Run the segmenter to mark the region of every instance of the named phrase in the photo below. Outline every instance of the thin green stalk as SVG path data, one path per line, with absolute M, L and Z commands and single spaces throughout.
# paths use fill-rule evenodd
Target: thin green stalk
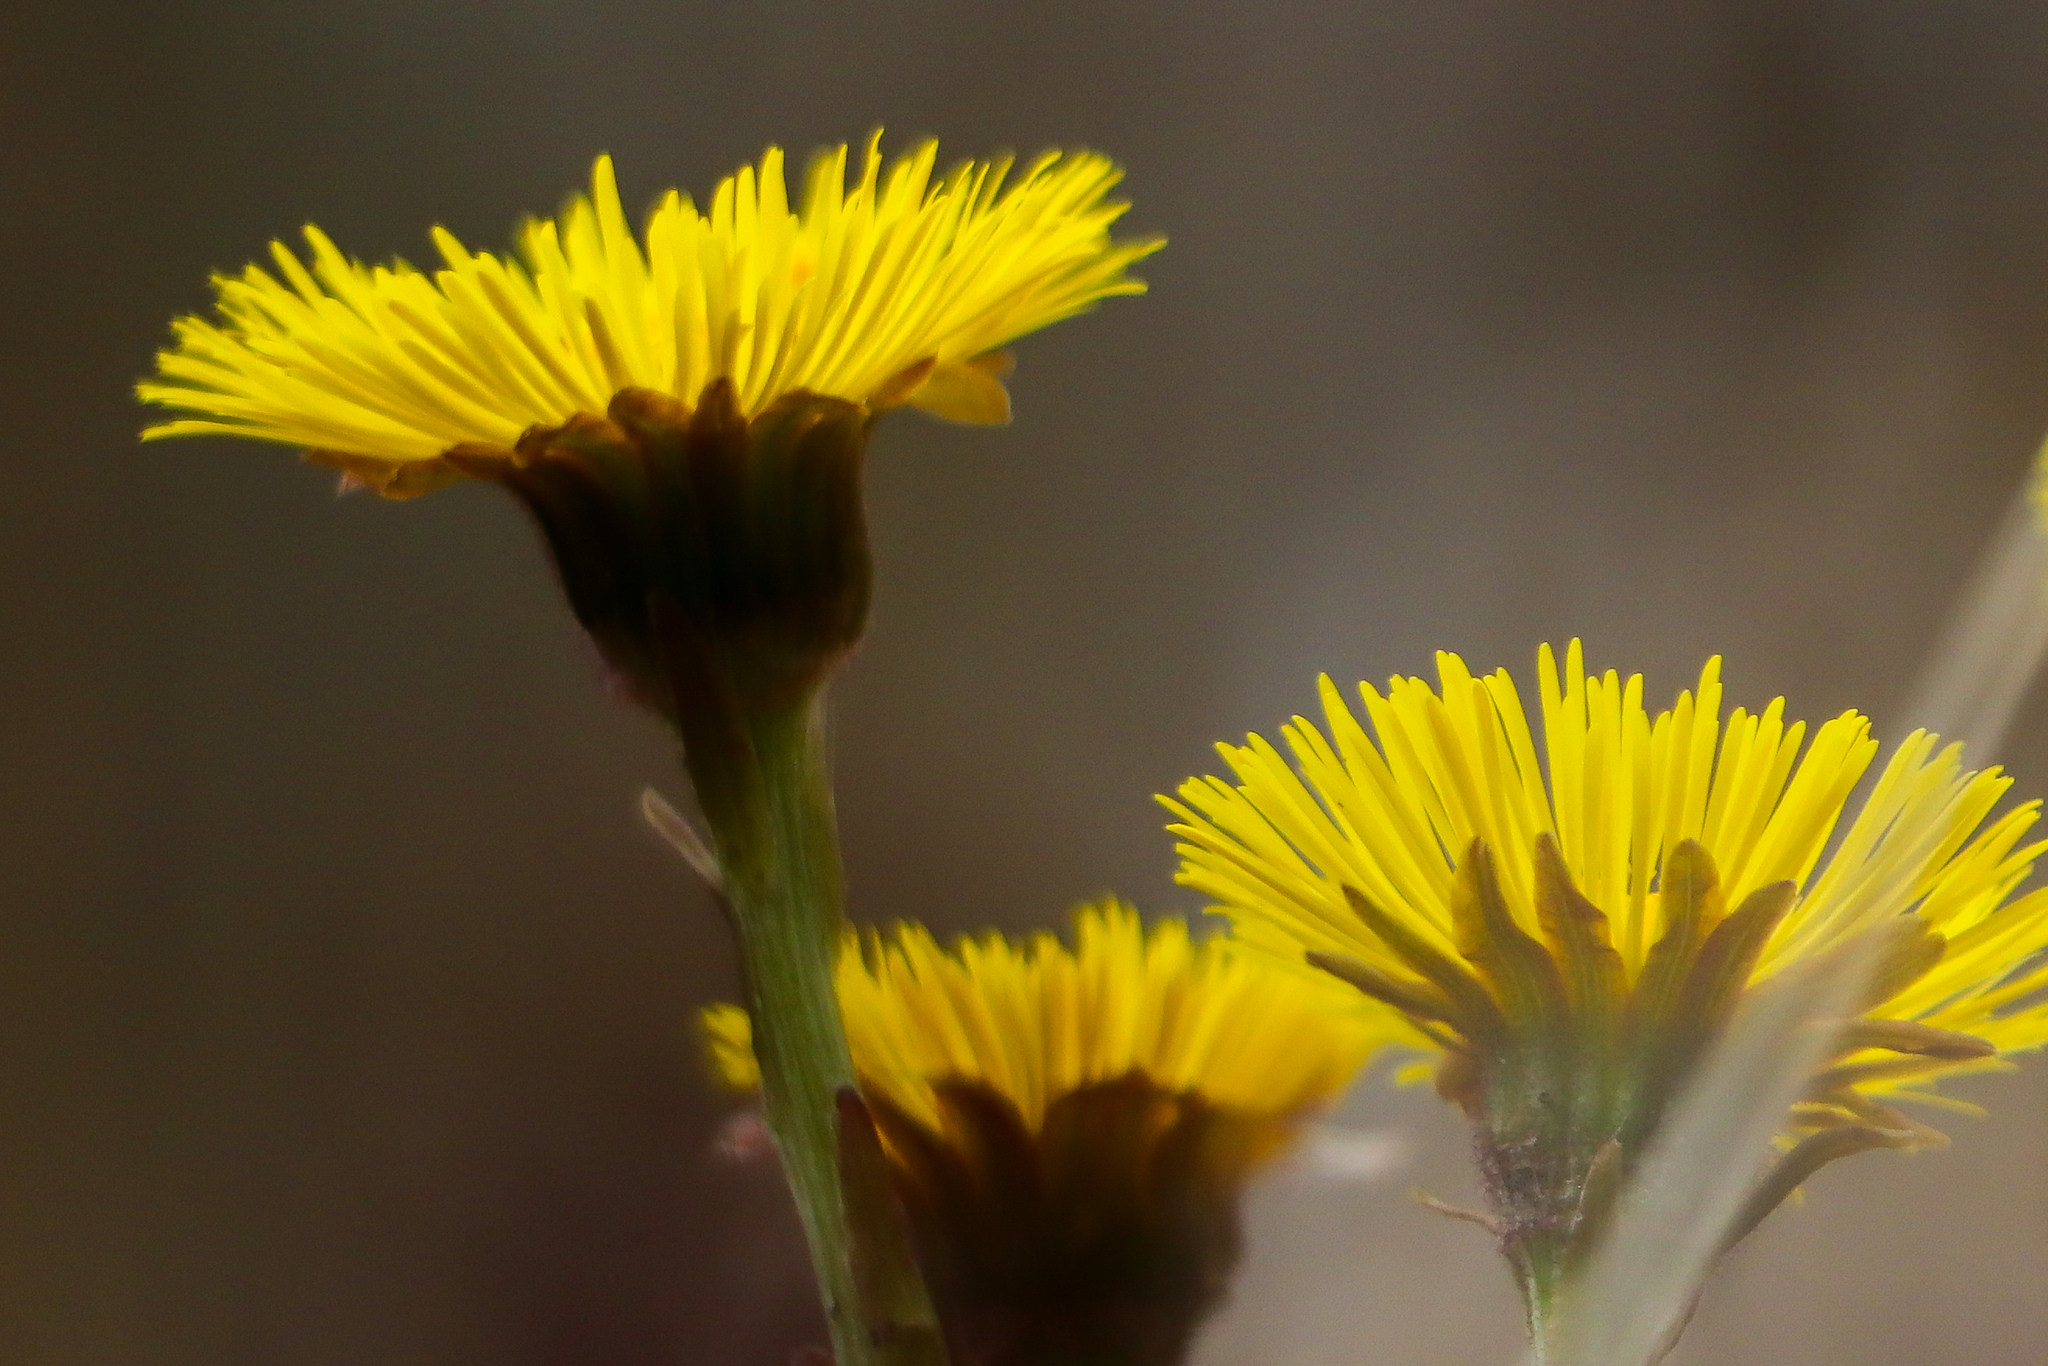
M 1551 1359 L 1560 1305 L 1561 1258 L 1556 1247 L 1524 1247 L 1519 1252 L 1517 1263 L 1524 1295 L 1531 1348 L 1529 1366 L 1546 1366 Z
M 790 707 L 732 717 L 728 743 L 690 745 L 690 767 L 716 844 L 739 946 L 767 1115 L 808 1240 L 838 1366 L 931 1366 L 944 1360 L 933 1315 L 893 1209 L 886 1200 L 846 1198 L 838 1111 L 854 1094 L 855 1076 L 834 990 L 834 966 L 844 930 L 842 872 L 817 694 Z

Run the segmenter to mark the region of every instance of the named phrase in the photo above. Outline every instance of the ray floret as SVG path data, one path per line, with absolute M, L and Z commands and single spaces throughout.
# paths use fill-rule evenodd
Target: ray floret
M 877 410 L 907 403 L 971 423 L 1007 419 L 1002 346 L 1113 295 L 1143 292 L 1126 268 L 1162 245 L 1159 238 L 1113 241 L 1109 229 L 1127 206 L 1107 197 L 1122 173 L 1095 152 L 1048 152 L 1017 169 L 1008 158 L 967 162 L 936 176 L 937 143 L 928 140 L 885 165 L 875 134 L 851 188 L 845 145 L 812 160 L 798 208 L 791 209 L 779 148 L 720 183 L 703 211 L 678 190 L 663 195 L 637 238 L 628 227 L 609 156 L 596 159 L 589 195 L 574 198 L 559 218 L 528 221 L 511 256 L 472 251 L 443 228 L 432 233 L 439 269 L 362 265 L 309 224 L 303 256 L 274 241 L 269 262 L 215 278 L 216 317 L 183 317 L 139 397 L 178 414 L 144 436 L 233 435 L 294 445 L 399 497 L 457 476 L 441 456 L 460 446 L 510 450 L 528 429 L 558 427 L 579 414 L 602 415 L 621 391 L 647 389 L 694 407 L 712 381 L 728 380 L 743 416 L 754 418 L 782 396 L 803 391 Z

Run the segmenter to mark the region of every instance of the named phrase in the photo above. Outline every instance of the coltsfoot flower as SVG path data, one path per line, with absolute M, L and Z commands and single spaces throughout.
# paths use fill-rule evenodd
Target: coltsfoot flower
M 1194 944 L 1179 920 L 1144 929 L 1134 911 L 1113 902 L 1078 911 L 1072 950 L 1047 933 L 1019 945 L 993 935 L 944 948 L 915 925 L 850 943 L 838 966 L 838 993 L 862 1093 L 876 1121 L 957 1366 L 1166 1363 L 1179 1360 L 1201 1318 L 1218 1302 L 1239 1252 L 1237 1198 L 1248 1176 L 1275 1157 L 1344 1088 L 1384 1033 L 1348 990 L 1233 952 L 1223 940 Z M 715 1006 L 704 1017 L 717 1071 L 742 1091 L 757 1084 L 747 1015 L 735 1006 Z
M 1110 297 L 1144 290 L 1125 270 L 1163 240 L 1112 241 L 1119 168 L 1094 152 L 1045 153 L 1011 179 L 1009 159 L 964 163 L 935 181 L 936 144 L 928 141 L 884 167 L 875 137 L 850 191 L 844 145 L 811 163 L 799 210 L 789 208 L 780 149 L 720 183 L 706 213 L 670 190 L 636 240 L 624 216 L 609 157 L 596 160 L 590 195 L 521 229 L 516 259 L 471 250 L 437 227 L 438 270 L 361 265 L 308 225 L 306 259 L 273 242 L 270 263 L 214 279 L 218 319 L 182 318 L 138 396 L 179 416 L 146 429 L 144 439 L 221 434 L 285 443 L 392 498 L 412 497 L 469 475 L 503 482 L 529 505 L 548 540 L 576 614 L 642 699 L 672 716 L 702 701 L 671 694 L 729 687 L 778 696 L 811 687 L 859 635 L 867 611 L 868 565 L 859 476 L 873 416 L 906 403 L 966 423 L 1007 421 L 1007 343 Z M 723 656 L 708 668 L 689 637 L 710 638 Z
M 1121 174 L 1107 158 L 1088 152 L 1042 154 L 1007 186 L 1009 159 L 963 163 L 934 185 L 937 143 L 928 140 L 883 169 L 876 133 L 851 192 L 844 145 L 812 161 L 800 210 L 790 210 L 779 148 L 719 184 L 705 213 L 677 190 L 664 195 L 637 241 L 623 212 L 610 157 L 596 159 L 590 196 L 574 198 L 560 219 L 527 222 L 516 260 L 469 250 L 444 228 L 432 232 L 443 266 L 430 275 L 401 261 L 372 268 L 344 256 L 318 227 L 306 226 L 307 260 L 274 241 L 272 265 L 214 278 L 219 321 L 183 317 L 140 398 L 186 415 L 145 430 L 144 438 L 220 434 L 286 443 L 402 498 L 461 476 L 480 460 L 512 461 L 524 435 L 606 411 L 619 392 L 644 388 L 693 408 L 714 380 L 729 380 L 737 414 L 750 421 L 786 395 L 803 392 L 877 410 L 908 403 L 963 422 L 1003 421 L 1008 414 L 999 347 L 1112 295 L 1143 292 L 1124 268 L 1161 246 L 1161 238 L 1113 243 L 1108 228 L 1127 206 L 1105 199 Z
M 1262 738 L 1219 747 L 1236 780 L 1193 778 L 1172 801 L 1183 883 L 1211 897 L 1243 941 L 1344 978 L 1401 1022 L 1410 1045 L 1432 1055 L 1436 1088 L 1470 1116 L 1495 1228 L 1535 1311 L 1595 1239 L 1608 1205 L 1697 1063 L 1756 984 L 1828 955 L 1862 951 L 1874 965 L 1868 987 L 1784 1128 L 1783 1147 L 1738 1235 L 1825 1162 L 1865 1149 L 1938 1147 L 1943 1136 L 1890 1103 L 1900 1099 L 1971 1109 L 1934 1089 L 1943 1078 L 2006 1066 L 2003 1057 L 2048 1042 L 2048 890 L 2009 899 L 2045 845 L 2022 842 L 2040 814 L 2035 802 L 1991 816 L 2010 779 L 1962 769 L 1960 747 L 1916 731 L 1896 749 L 1846 831 L 1831 837 L 1878 747 L 1866 718 L 1850 711 L 1817 727 L 1785 721 L 1783 701 L 1722 717 L 1718 658 L 1668 712 L 1646 713 L 1640 676 L 1587 675 L 1575 640 L 1560 672 L 1547 646 L 1538 655 L 1543 761 L 1508 672 L 1475 678 L 1455 655 L 1438 655 L 1439 689 L 1412 677 L 1360 690 L 1376 743 L 1326 676 L 1320 683 L 1326 726 L 1298 717 L 1283 730 L 1293 763 Z

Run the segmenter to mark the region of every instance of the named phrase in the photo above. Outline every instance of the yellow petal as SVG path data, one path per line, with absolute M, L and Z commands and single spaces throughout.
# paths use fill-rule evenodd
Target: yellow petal
M 935 367 L 908 399 L 909 404 L 947 420 L 970 425 L 1003 425 L 1012 419 L 1008 390 L 998 377 L 1010 369 L 1007 353 L 998 353 L 959 363 Z

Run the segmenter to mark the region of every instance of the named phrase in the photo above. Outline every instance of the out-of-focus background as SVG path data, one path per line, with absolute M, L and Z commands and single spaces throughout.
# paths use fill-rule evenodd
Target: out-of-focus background
M 1795 716 L 1865 708 L 1888 737 L 1947 610 L 2048 424 L 2048 10 L 2032 3 L 1358 4 L 620 4 L 29 0 L 0 25 L 0 415 L 0 1359 L 36 1366 L 781 1365 L 818 1331 L 794 1222 L 772 1175 L 713 1155 L 724 1103 L 700 1079 L 691 1013 L 734 990 L 733 963 L 706 897 L 632 816 L 642 784 L 680 785 L 660 732 L 606 697 L 518 508 L 477 486 L 398 507 L 350 497 L 279 449 L 203 441 L 138 450 L 129 386 L 207 279 L 313 220 L 360 257 L 429 259 L 428 225 L 499 246 L 523 212 L 551 212 L 609 149 L 631 206 L 676 183 L 700 192 L 762 148 L 935 133 L 952 155 L 1088 143 L 1128 165 L 1132 230 L 1170 233 L 1151 292 L 1023 343 L 1008 431 L 890 418 L 871 464 L 880 595 L 871 637 L 837 690 L 835 747 L 855 912 L 963 928 L 1041 926 L 1103 889 L 1190 914 L 1151 795 L 1212 764 L 1208 745 L 1313 707 L 1313 681 L 1429 671 L 1437 648 L 1524 669 L 1538 642 L 1583 634 L 1596 664 L 1642 670 L 1661 699 L 1724 651 L 1732 704 L 1786 695 Z M 1678 1361 L 2031 1366 L 2048 1336 L 2048 1066 L 1958 1088 L 1991 1108 L 1942 1155 L 1871 1155 L 1827 1172 L 1721 1270 Z M 1507 1362 L 1519 1333 L 1511 1288 L 1482 1234 L 1416 1208 L 1409 1187 L 1469 1197 L 1461 1125 L 1427 1094 L 1367 1085 L 1353 1118 L 1402 1135 L 1412 1161 L 1376 1183 L 1281 1175 L 1253 1201 L 1248 1269 L 1201 1351 L 1203 1366 Z M 2048 791 L 2048 695 L 2023 712 L 2003 753 L 2025 794 Z

